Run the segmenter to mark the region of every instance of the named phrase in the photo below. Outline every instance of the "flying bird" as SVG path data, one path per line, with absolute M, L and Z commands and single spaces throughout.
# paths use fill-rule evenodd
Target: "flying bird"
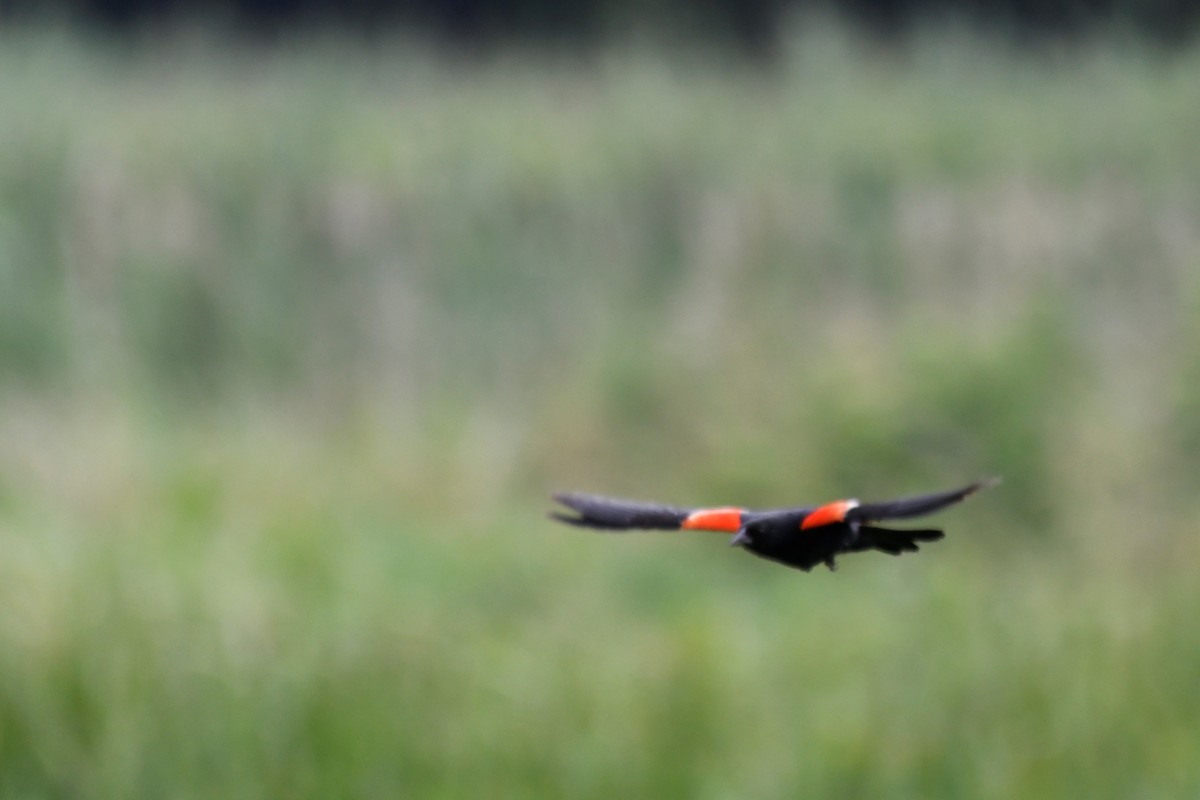
M 999 483 L 999 478 L 989 478 L 952 490 L 875 503 L 861 503 L 856 500 L 841 500 L 821 505 L 758 511 L 736 507 L 686 508 L 616 499 L 583 493 L 564 492 L 553 495 L 553 499 L 575 513 L 551 512 L 550 517 L 568 524 L 607 531 L 652 530 L 712 531 L 734 534 L 730 545 L 741 547 L 758 556 L 806 571 L 823 562 L 831 570 L 836 569 L 836 558 L 840 554 L 876 550 L 893 555 L 918 551 L 918 542 L 932 542 L 944 538 L 942 529 L 895 529 L 876 526 L 878 522 L 913 518 L 931 514 L 958 502 L 980 490 Z

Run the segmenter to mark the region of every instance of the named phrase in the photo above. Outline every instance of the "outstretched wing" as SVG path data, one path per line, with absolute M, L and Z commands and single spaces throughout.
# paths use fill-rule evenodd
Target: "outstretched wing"
M 618 499 L 580 493 L 558 493 L 553 496 L 557 502 L 573 511 L 574 515 L 556 511 L 550 513 L 551 518 L 573 525 L 612 531 L 637 529 L 658 530 L 703 530 L 725 532 L 735 532 L 741 527 L 744 510 L 736 508 L 693 509 Z
M 800 527 L 805 530 L 829 525 L 847 523 L 864 523 L 878 521 L 913 518 L 933 513 L 958 502 L 980 490 L 999 483 L 999 478 L 988 478 L 957 489 L 877 503 L 860 503 L 855 500 L 841 500 L 819 506 L 804 514 Z
M 953 504 L 960 502 L 980 490 L 999 483 L 999 478 L 987 478 L 957 489 L 878 503 L 863 503 L 847 509 L 845 513 L 845 520 L 862 522 L 912 518 L 931 514 Z

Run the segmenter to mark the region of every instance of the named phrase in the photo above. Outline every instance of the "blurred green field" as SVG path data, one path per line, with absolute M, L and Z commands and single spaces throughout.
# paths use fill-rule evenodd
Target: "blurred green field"
M 446 57 L 406 41 L 368 47 L 312 39 L 260 53 L 201 39 L 131 47 L 43 30 L 0 34 L 0 719 L 0 796 L 21 798 L 510 797 L 1180 798 L 1200 793 L 1200 498 L 1200 55 L 1105 42 L 1058 51 L 1016 51 L 951 32 L 929 33 L 906 50 L 881 50 L 817 24 L 765 70 L 687 50 Z M 772 505 L 936 489 L 997 472 L 1006 483 L 941 518 L 951 535 L 917 557 L 856 556 L 808 576 L 729 551 L 720 537 L 592 536 L 546 522 L 546 494 L 571 487 L 673 502 Z

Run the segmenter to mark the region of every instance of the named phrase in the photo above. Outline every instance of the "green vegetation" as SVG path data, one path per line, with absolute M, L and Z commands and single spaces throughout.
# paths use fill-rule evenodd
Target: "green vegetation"
M 1200 792 L 1200 569 L 1200 53 L 1165 55 L 1112 45 L 1065 53 L 1013 53 L 944 33 L 907 52 L 878 52 L 821 28 L 769 71 L 635 49 L 579 60 L 525 55 L 465 64 L 404 44 L 368 51 L 314 41 L 263 54 L 204 45 L 132 51 L 45 33 L 8 32 L 0 42 L 0 795 L 27 798 L 348 797 L 1182 797 Z M 542 520 L 550 489 L 579 488 L 672 501 L 762 505 L 929 490 L 994 472 L 1006 483 L 943 518 L 951 536 L 917 558 L 848 557 L 837 574 L 792 572 L 727 550 L 719 537 L 592 537 Z

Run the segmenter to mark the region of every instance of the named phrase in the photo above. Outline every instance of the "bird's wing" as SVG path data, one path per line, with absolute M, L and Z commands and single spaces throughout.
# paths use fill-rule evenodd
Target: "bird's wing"
M 976 481 L 958 489 L 875 503 L 860 503 L 854 500 L 842 500 L 816 507 L 806 515 L 800 526 L 805 529 L 840 523 L 856 523 L 912 518 L 927 515 L 959 502 L 980 490 L 999 483 L 998 477 Z
M 916 496 L 878 503 L 864 503 L 847 510 L 847 521 L 874 521 L 912 518 L 931 514 L 961 501 L 980 490 L 998 484 L 1000 478 L 989 478 L 973 482 L 966 486 L 953 490 Z
M 694 509 L 610 498 L 582 493 L 557 493 L 552 498 L 575 513 L 571 514 L 555 511 L 550 513 L 551 518 L 573 525 L 613 531 L 637 529 L 662 530 L 702 530 L 724 532 L 735 532 L 741 527 L 744 510 L 732 507 Z

